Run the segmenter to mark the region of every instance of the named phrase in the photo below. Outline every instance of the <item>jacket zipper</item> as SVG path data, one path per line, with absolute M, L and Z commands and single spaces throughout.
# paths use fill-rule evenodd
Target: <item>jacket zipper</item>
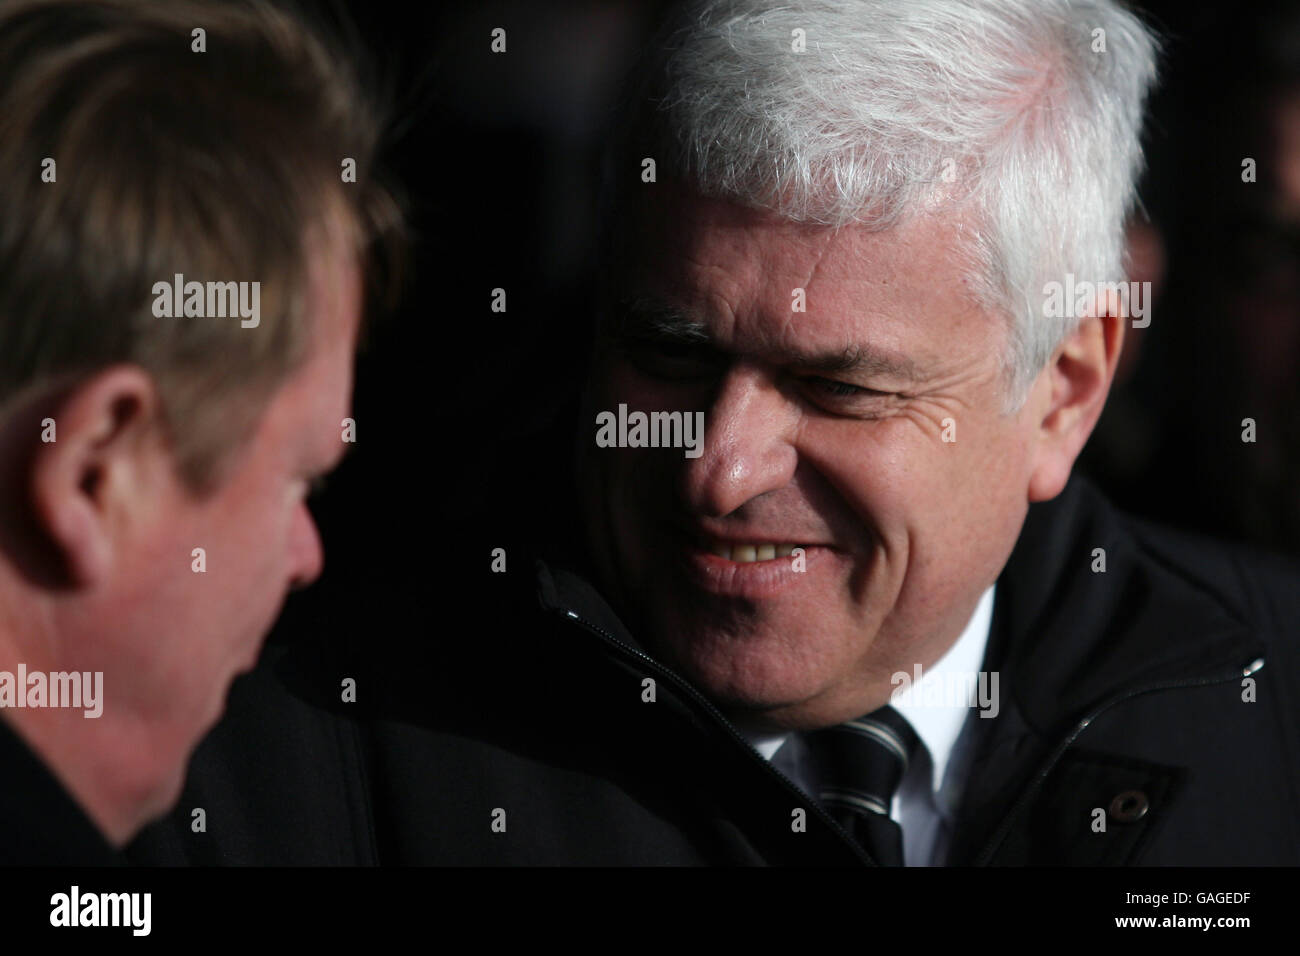
M 656 672 L 678 691 L 698 705 L 737 741 L 752 759 L 758 762 L 770 774 L 774 775 L 793 796 L 797 797 L 800 805 L 805 806 L 843 841 L 866 866 L 879 866 L 876 862 L 818 802 L 814 800 L 778 768 L 774 766 L 757 751 L 716 707 L 696 689 L 664 665 L 637 649 L 620 640 L 603 628 L 586 620 L 571 609 L 562 608 L 567 619 L 573 620 L 624 654 L 633 657 Z
M 1109 709 L 1136 696 L 1157 691 L 1211 685 L 1241 678 L 1255 673 L 1266 664 L 1261 656 L 1243 668 L 1239 666 L 1229 672 L 1215 676 L 1152 684 L 1120 693 L 1106 700 L 1078 722 L 1053 752 L 1027 790 L 1023 792 L 984 849 L 975 860 L 974 866 L 988 866 L 993 855 L 1002 844 L 1017 819 L 1040 789 L 1051 772 L 1067 750 L 1094 720 Z

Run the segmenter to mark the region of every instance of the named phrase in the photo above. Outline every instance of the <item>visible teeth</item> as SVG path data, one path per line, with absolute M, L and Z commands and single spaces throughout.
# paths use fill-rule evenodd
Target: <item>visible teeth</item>
M 713 540 L 708 543 L 709 552 L 724 559 L 739 563 L 772 560 L 779 557 L 788 557 L 801 545 L 791 544 L 734 544 L 723 541 Z

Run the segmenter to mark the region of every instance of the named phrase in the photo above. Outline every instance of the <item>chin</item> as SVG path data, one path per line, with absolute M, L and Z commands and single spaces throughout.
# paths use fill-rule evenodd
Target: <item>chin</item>
M 256 669 L 259 662 L 274 620 L 273 618 L 265 626 L 247 634 L 231 647 L 231 655 L 225 669 L 225 679 L 221 686 L 221 697 L 223 702 L 228 695 L 231 686 L 236 679 Z
M 712 630 L 693 632 L 689 628 L 681 627 L 667 631 L 676 635 L 667 650 L 670 658 L 691 682 L 715 703 L 727 709 L 768 710 L 795 707 L 825 692 L 833 682 L 836 671 L 821 654 L 813 654 L 776 636 L 762 637 L 747 635 L 739 638 Z
M 182 794 L 189 762 L 195 745 L 175 748 L 175 754 L 161 756 L 155 770 L 140 782 L 145 785 L 138 790 L 136 824 L 127 840 L 145 826 L 167 815 L 178 803 Z
M 194 748 L 191 747 L 184 760 L 179 762 L 177 769 L 168 779 L 159 797 L 159 804 L 157 811 L 160 816 L 170 811 L 178 802 L 182 794 L 187 774 L 188 764 Z
M 222 676 L 204 686 L 201 698 L 204 702 L 201 706 L 195 707 L 186 722 L 184 736 L 181 742 L 184 752 L 184 758 L 187 762 L 200 742 L 221 720 L 227 709 L 230 691 L 239 672 L 238 666 L 231 662 L 222 672 Z

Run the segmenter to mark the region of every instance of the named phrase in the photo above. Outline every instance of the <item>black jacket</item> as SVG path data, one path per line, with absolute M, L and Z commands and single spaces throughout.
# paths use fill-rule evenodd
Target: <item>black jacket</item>
M 482 571 L 485 586 L 444 580 L 427 599 L 434 619 L 382 654 L 365 640 L 316 643 L 274 657 L 233 696 L 230 716 L 199 752 L 178 814 L 150 830 L 131 851 L 139 862 L 515 864 L 870 864 L 833 821 L 743 740 L 700 693 L 650 657 L 583 577 L 542 562 L 526 571 L 515 558 L 505 575 Z M 978 755 L 960 806 L 949 864 L 1300 864 L 1300 567 L 1283 559 L 1155 527 L 1119 514 L 1089 482 L 1076 475 L 1056 500 L 1032 505 L 1017 545 L 999 580 L 984 670 L 1000 672 L 1001 704 L 997 718 L 978 720 Z M 207 805 L 210 833 L 189 833 L 189 806 Z M 356 703 L 341 702 L 343 679 L 356 680 Z M 1092 571 L 1095 548 L 1105 549 L 1106 571 Z M 655 702 L 642 699 L 646 677 L 655 681 Z M 799 809 L 806 811 L 806 830 L 791 826 Z
M 74 799 L 34 752 L 4 721 L 0 719 L 0 866 L 61 866 L 74 865 L 117 866 L 127 862 L 108 842 Z

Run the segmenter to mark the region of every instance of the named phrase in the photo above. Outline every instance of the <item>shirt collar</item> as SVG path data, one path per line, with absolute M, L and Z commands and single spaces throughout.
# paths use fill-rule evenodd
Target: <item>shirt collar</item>
M 961 635 L 940 660 L 922 673 L 919 683 L 913 680 L 915 673 L 897 688 L 890 705 L 907 720 L 918 736 L 930 756 L 932 776 L 930 782 L 930 792 L 938 794 L 952 751 L 970 710 L 979 705 L 979 675 L 990 633 L 996 585 L 991 585 L 980 598 L 969 622 Z
M 929 755 L 931 771 L 930 790 L 933 796 L 938 794 L 954 746 L 970 709 L 978 705 L 978 674 L 983 661 L 990 633 L 996 585 L 991 585 L 981 596 L 965 629 L 941 659 L 921 674 L 920 682 L 914 682 L 915 672 L 895 689 L 896 697 L 889 703 L 912 727 Z M 790 735 L 758 735 L 742 731 L 745 738 L 769 761 Z

